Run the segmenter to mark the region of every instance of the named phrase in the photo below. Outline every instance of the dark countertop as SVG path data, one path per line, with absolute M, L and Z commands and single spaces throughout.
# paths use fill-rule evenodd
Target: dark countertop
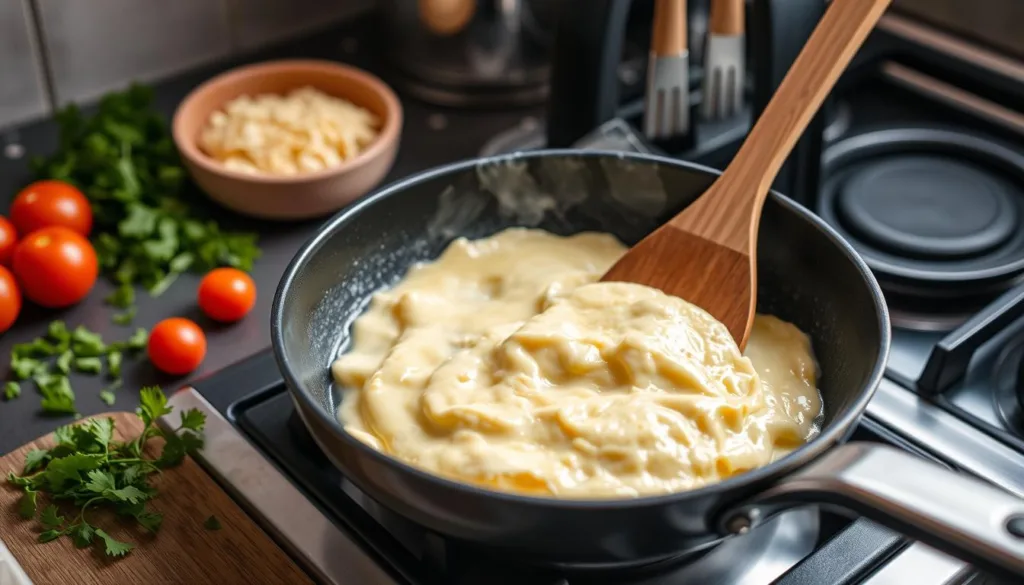
M 201 317 L 194 300 L 200 275 L 182 275 L 167 292 L 155 300 L 139 290 L 138 315 L 130 327 L 119 327 L 110 321 L 115 310 L 102 302 L 111 287 L 102 277 L 84 303 L 64 311 L 48 311 L 27 305 L 15 327 L 0 336 L 0 358 L 6 367 L 12 345 L 42 335 L 51 319 L 63 319 L 71 327 L 81 324 L 104 335 L 105 340 L 125 339 L 137 327 L 149 327 L 169 316 L 186 316 L 197 321 L 208 334 L 208 353 L 202 366 L 187 378 L 169 378 L 156 372 L 144 358 L 125 363 L 123 387 L 117 391 L 117 402 L 110 408 L 98 399 L 98 392 L 108 381 L 99 376 L 73 376 L 79 410 L 84 416 L 107 411 L 132 411 L 137 405 L 137 389 L 146 384 L 161 384 L 167 393 L 269 347 L 269 311 L 273 295 L 283 270 L 301 244 L 310 237 L 323 220 L 300 223 L 275 223 L 227 217 L 224 223 L 260 233 L 263 253 L 252 274 L 258 288 L 257 306 L 247 318 L 231 326 L 218 326 Z M 539 116 L 539 110 L 463 111 L 434 107 L 402 96 L 405 118 L 399 156 L 385 183 L 448 161 L 474 157 L 489 138 L 518 124 L 525 116 Z M 387 80 L 388 76 L 376 60 L 368 19 L 357 19 L 336 29 L 249 56 L 195 70 L 155 85 L 157 106 L 168 115 L 193 87 L 215 74 L 239 64 L 277 58 L 324 58 L 349 63 L 373 71 Z M 42 415 L 34 385 L 24 383 L 22 397 L 12 401 L 0 400 L 0 455 L 7 452 L 74 419 Z M 51 152 L 57 141 L 56 125 L 48 120 L 7 131 L 0 137 L 6 145 L 16 141 L 24 147 L 25 155 L 19 159 L 0 158 L 0 209 L 6 210 L 14 195 L 31 179 L 26 165 L 30 157 Z M 204 392 L 217 392 L 207 385 Z

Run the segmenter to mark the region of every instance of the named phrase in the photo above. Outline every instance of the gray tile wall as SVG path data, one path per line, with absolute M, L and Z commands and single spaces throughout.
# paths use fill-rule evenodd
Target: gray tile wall
M 70 102 L 86 102 L 134 80 L 150 82 L 233 53 L 245 52 L 330 25 L 370 8 L 375 0 L 0 0 L 0 128 L 47 115 L 55 108 Z
M 48 111 L 48 102 L 45 90 L 44 72 L 38 48 L 38 42 L 29 9 L 28 0 L 0 0 L 0 128 L 7 121 L 37 117 Z

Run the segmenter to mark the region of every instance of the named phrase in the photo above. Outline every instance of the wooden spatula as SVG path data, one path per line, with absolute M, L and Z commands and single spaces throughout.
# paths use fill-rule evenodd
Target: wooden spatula
M 704 309 L 726 326 L 740 347 L 744 347 L 751 328 L 756 302 L 756 251 L 758 228 L 763 205 L 774 179 L 811 119 L 889 4 L 891 0 L 832 0 L 831 4 L 731 163 L 710 189 L 674 218 L 638 243 L 604 275 L 603 280 L 641 283 L 680 297 Z

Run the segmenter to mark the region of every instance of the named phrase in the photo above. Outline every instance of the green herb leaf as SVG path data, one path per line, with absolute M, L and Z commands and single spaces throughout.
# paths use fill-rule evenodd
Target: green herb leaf
M 115 557 L 119 557 L 123 556 L 129 552 L 135 547 L 132 544 L 119 541 L 115 539 L 101 529 L 97 528 L 95 531 L 95 535 L 102 539 L 105 548 L 105 552 L 108 556 Z
M 203 439 L 198 435 L 189 431 L 185 431 L 179 434 L 171 433 L 163 433 L 165 444 L 161 456 L 157 459 L 156 464 L 162 468 L 174 467 L 182 463 L 186 455 L 192 455 L 199 451 L 203 446 Z
M 47 413 L 56 414 L 68 414 L 73 415 L 78 414 L 74 398 L 66 395 L 49 395 L 43 397 L 40 404 L 43 411 Z
M 126 347 L 131 350 L 140 350 L 145 349 L 148 341 L 148 332 L 142 328 L 138 328 L 128 341 Z
M 12 355 L 10 365 L 11 373 L 16 380 L 25 380 L 31 377 L 34 372 L 44 363 L 39 360 L 31 357 L 24 357 L 16 355 Z
M 140 403 L 139 414 L 146 426 L 150 425 L 160 417 L 171 412 L 171 410 L 167 405 L 167 398 L 161 389 L 156 386 L 151 386 L 140 389 Z
M 123 309 L 127 309 L 133 306 L 135 299 L 135 292 L 133 287 L 129 284 L 125 283 L 118 286 L 115 291 L 105 298 L 105 302 L 113 306 Z
M 96 418 L 91 420 L 80 426 L 85 430 L 93 437 L 98 446 L 105 446 L 113 440 L 113 434 L 115 426 L 114 420 L 110 417 L 104 418 Z
M 104 464 L 105 456 L 97 454 L 88 454 L 77 453 L 64 457 L 50 460 L 45 472 L 49 488 L 56 493 L 62 491 L 68 483 L 82 483 L 82 473 L 96 469 Z
M 77 107 L 69 106 L 56 115 L 60 131 L 59 146 L 50 156 L 33 162 L 36 178 L 68 181 L 78 186 L 89 199 L 94 213 L 93 244 L 103 271 L 120 287 L 107 301 L 121 308 L 129 308 L 135 299 L 127 291 L 133 285 L 140 285 L 154 294 L 162 293 L 178 275 L 188 270 L 201 272 L 223 265 L 249 270 L 260 253 L 256 234 L 223 231 L 217 223 L 208 220 L 210 206 L 195 188 L 190 188 L 179 156 L 162 115 L 153 108 L 151 89 L 132 85 L 126 90 L 109 94 L 102 99 L 95 115 L 85 116 Z M 117 316 L 123 323 L 131 313 Z
M 79 326 L 72 332 L 71 339 L 71 347 L 75 356 L 80 358 L 87 357 L 96 357 L 104 354 L 106 347 L 100 334 L 90 331 L 83 326 Z
M 51 504 L 44 508 L 40 516 L 39 520 L 43 527 L 47 529 L 57 529 L 63 526 L 66 521 L 64 517 L 60 516 L 58 508 L 55 505 Z
M 100 494 L 116 489 L 116 481 L 114 477 L 111 473 L 98 470 L 93 470 L 88 472 L 89 481 L 85 484 L 85 488 L 93 493 Z
M 206 529 L 212 531 L 221 530 L 222 526 L 219 520 L 216 516 L 212 515 L 206 519 L 203 524 Z
M 112 322 L 118 325 L 128 325 L 133 321 L 137 313 L 137 307 L 133 306 L 120 313 L 117 313 L 112 316 Z
M 69 343 L 71 338 L 71 334 L 67 327 L 65 322 L 57 320 L 50 323 L 48 327 L 47 337 L 59 345 Z
M 123 354 L 118 350 L 114 350 L 109 352 L 107 356 L 108 362 L 108 372 L 111 377 L 116 378 L 121 377 L 121 369 L 123 358 Z
M 18 380 L 33 379 L 41 396 L 41 406 L 44 412 L 52 414 L 77 414 L 76 397 L 68 377 L 71 370 L 87 374 L 99 374 L 102 370 L 105 357 L 109 376 L 119 382 L 126 350 L 134 355 L 146 346 L 148 332 L 140 327 L 127 340 L 106 344 L 100 335 L 80 325 L 70 332 L 63 321 L 50 322 L 46 337 L 15 345 L 11 355 L 11 376 Z M 5 384 L 4 395 L 8 400 L 20 396 L 20 386 L 15 380 Z M 106 388 L 100 395 L 101 400 L 109 404 L 113 404 L 112 388 Z M 56 355 L 55 361 L 48 360 Z
M 42 467 L 49 458 L 49 450 L 34 449 L 26 453 L 22 475 L 27 475 Z
M 45 543 L 50 542 L 58 538 L 63 535 L 63 532 L 59 530 L 48 530 L 41 533 L 38 537 L 38 543 Z
M 197 409 L 191 409 L 180 413 L 181 421 L 180 428 L 195 431 L 199 431 L 205 426 L 206 418 L 206 414 Z
M 38 492 L 26 489 L 21 497 L 19 501 L 18 508 L 19 515 L 24 519 L 30 519 L 34 517 L 37 509 L 37 500 Z
M 4 396 L 6 400 L 12 400 L 19 397 L 21 393 L 21 389 L 18 382 L 13 381 L 9 381 L 5 383 L 4 390 Z
M 68 533 L 72 538 L 74 543 L 77 548 L 84 548 L 89 546 L 92 542 L 95 536 L 95 528 L 86 522 L 82 522 L 72 526 L 68 529 Z
M 99 393 L 99 397 L 106 405 L 111 406 L 116 402 L 116 395 L 112 392 L 108 390 L 104 390 Z
M 145 475 L 145 472 L 141 465 L 137 464 L 134 464 L 123 467 L 122 474 L 123 483 L 129 485 L 133 484 Z
M 67 350 L 62 353 L 58 358 L 55 363 L 57 370 L 66 375 L 69 373 L 72 359 L 74 358 L 74 352 Z
M 73 364 L 76 371 L 89 374 L 97 374 L 101 372 L 102 368 L 102 363 L 99 357 L 81 357 L 74 360 Z
M 77 515 L 65 518 L 54 504 L 46 506 L 37 516 L 41 529 L 40 542 L 48 542 L 67 534 L 79 549 L 101 541 L 107 556 L 120 557 L 132 550 L 133 546 L 113 538 L 101 529 L 85 520 L 87 510 L 102 507 L 134 520 L 145 530 L 156 533 L 160 528 L 164 518 L 158 513 L 147 510 L 147 502 L 158 494 L 149 481 L 152 475 L 201 447 L 205 418 L 200 411 L 187 411 L 180 413 L 182 424 L 176 433 L 153 425 L 155 419 L 170 412 L 166 397 L 158 387 L 150 387 L 140 392 L 140 415 L 145 425 L 139 437 L 127 442 L 115 441 L 115 426 L 113 418 L 94 418 L 81 423 L 59 427 L 54 433 L 56 444 L 50 451 L 34 450 L 26 453 L 23 476 L 8 473 L 8 482 L 24 490 L 18 505 L 19 514 L 28 519 L 37 515 L 38 495 L 45 492 L 52 501 L 66 502 L 78 508 Z M 166 446 L 158 459 L 152 459 L 146 449 L 146 440 L 156 436 L 163 437 Z M 40 374 L 40 381 L 45 385 L 55 383 Z
M 148 531 L 154 533 L 158 532 L 163 523 L 163 515 L 158 513 L 144 511 L 134 516 L 137 521 Z
M 109 493 L 109 497 L 114 500 L 131 503 L 133 504 L 148 499 L 148 495 L 144 492 L 134 486 L 129 486 L 119 489 L 113 490 Z

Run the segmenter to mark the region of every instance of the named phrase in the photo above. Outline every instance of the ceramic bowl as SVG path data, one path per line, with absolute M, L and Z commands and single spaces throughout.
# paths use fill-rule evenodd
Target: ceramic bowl
M 292 220 L 324 216 L 340 209 L 378 185 L 391 168 L 397 152 L 403 119 L 401 104 L 393 91 L 377 77 L 362 70 L 335 62 L 307 60 L 284 60 L 239 67 L 213 78 L 194 89 L 178 107 L 172 122 L 172 133 L 186 167 L 197 184 L 214 200 L 234 211 L 258 218 Z M 241 95 L 282 94 L 308 85 L 330 95 L 345 99 L 372 112 L 381 120 L 382 125 L 378 136 L 363 152 L 335 167 L 296 175 L 251 174 L 226 168 L 221 162 L 207 155 L 197 146 L 200 133 L 212 114 Z

